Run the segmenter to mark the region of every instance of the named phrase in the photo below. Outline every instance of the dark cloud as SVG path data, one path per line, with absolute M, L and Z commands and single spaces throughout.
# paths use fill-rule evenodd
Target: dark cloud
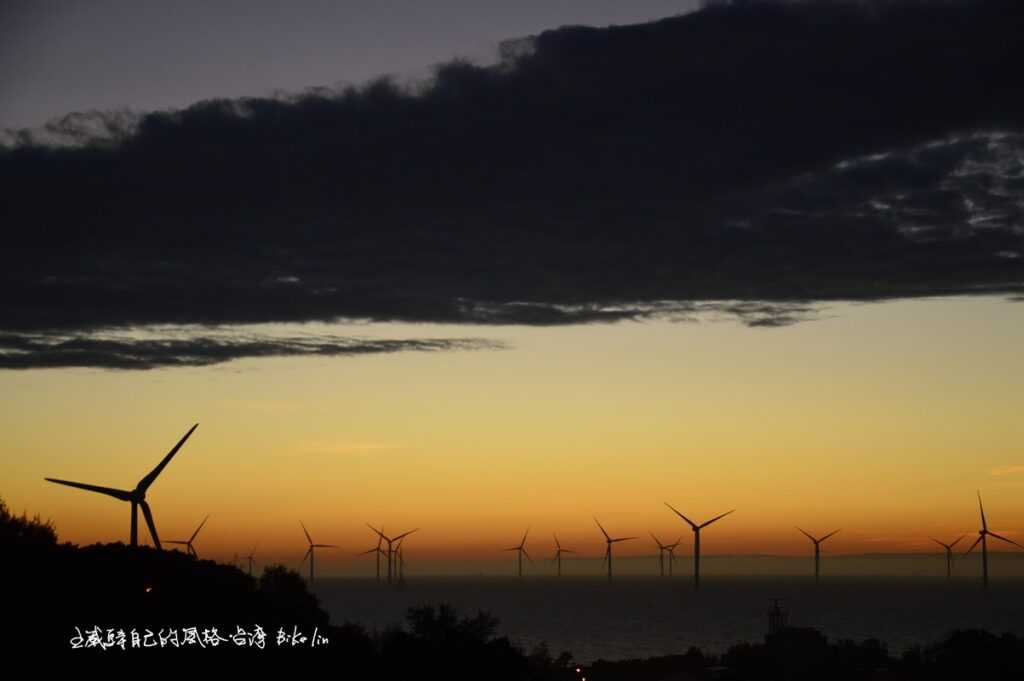
M 82 336 L 63 336 L 55 334 L 0 334 L 0 369 L 26 369 L 82 367 L 107 369 L 140 370 L 171 367 L 208 366 L 237 359 L 298 356 L 344 356 L 408 351 L 429 352 L 436 351 L 501 349 L 506 346 L 497 341 L 475 338 L 401 339 L 365 339 L 330 336 L 276 338 L 259 336 L 164 338 L 134 338 L 126 335 L 112 337 Z
M 456 62 L 439 67 L 431 86 L 411 93 L 383 80 L 339 92 L 320 90 L 290 97 L 202 102 L 183 111 L 67 117 L 37 136 L 12 132 L 12 146 L 0 153 L 0 221 L 5 232 L 0 261 L 0 314 L 11 348 L 32 332 L 80 334 L 95 329 L 156 324 L 220 324 L 348 319 L 384 321 L 550 325 L 689 315 L 710 308 L 762 328 L 800 322 L 822 301 L 1024 291 L 1024 95 L 1017 66 L 1024 62 L 1024 11 L 1017 0 L 982 0 L 971 3 L 749 3 L 749 7 L 718 8 L 643 25 L 598 29 L 567 27 L 506 45 L 502 64 L 484 68 Z M 136 347 L 146 367 L 218 356 L 260 355 L 264 346 L 206 346 L 196 350 Z M 128 347 L 102 348 L 70 340 L 56 355 L 36 344 L 26 351 L 50 362 L 99 352 L 96 365 L 133 363 Z

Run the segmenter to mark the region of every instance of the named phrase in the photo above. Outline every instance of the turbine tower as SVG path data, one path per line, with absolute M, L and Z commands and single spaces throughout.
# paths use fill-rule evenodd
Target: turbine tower
M 519 578 L 522 578 L 523 574 L 522 567 L 522 559 L 524 554 L 531 563 L 532 560 L 525 548 L 525 542 L 530 528 L 528 528 L 524 534 L 522 539 L 519 545 L 505 549 L 504 551 L 517 551 L 517 573 Z
M 300 521 L 302 528 L 309 543 L 309 548 L 303 559 L 300 563 L 300 568 L 307 558 L 309 559 L 310 567 L 309 580 L 311 584 L 314 580 L 314 574 L 315 548 L 338 548 L 334 545 L 324 544 L 317 544 L 313 542 L 310 535 L 302 522 Z
M 209 518 L 209 515 L 207 515 L 189 539 L 184 541 L 178 540 L 170 540 L 166 543 L 187 546 L 186 550 L 188 554 L 198 559 L 198 555 L 194 548 L 193 543 L 195 539 Z
M 52 478 L 44 478 L 48 481 L 77 488 L 100 493 L 131 503 L 130 545 L 135 548 L 138 544 L 137 537 L 137 509 L 141 507 L 151 536 L 155 546 L 158 550 L 162 549 L 158 536 L 151 510 L 145 499 L 147 491 L 162 471 L 198 426 L 197 422 L 168 453 L 153 470 L 141 479 L 133 490 L 128 491 Z
M 700 530 L 736 511 L 734 509 L 713 518 L 701 524 L 696 524 L 666 502 L 666 505 L 681 518 L 690 525 L 694 535 L 694 583 L 695 589 L 699 589 L 700 581 Z
M 556 550 L 554 560 L 557 564 L 557 576 L 562 577 L 562 560 L 561 555 L 564 553 L 574 553 L 574 551 L 561 546 L 559 541 L 557 535 L 553 535 L 556 543 Z
M 951 581 L 951 570 L 953 558 L 953 547 L 963 539 L 964 539 L 966 535 L 962 535 L 951 543 L 947 544 L 936 539 L 930 538 L 945 549 L 946 557 L 947 577 L 947 581 Z
M 1024 547 L 1014 541 L 987 530 L 987 525 L 979 490 L 978 495 L 979 507 L 982 526 L 978 533 L 979 537 L 964 555 L 969 555 L 978 544 L 981 542 L 983 574 L 983 586 L 987 589 L 989 584 L 988 573 L 987 538 L 989 536 L 1022 548 Z
M 598 520 L 594 517 L 595 522 L 604 536 L 606 541 L 606 550 L 604 560 L 607 564 L 607 573 L 608 581 L 612 582 L 612 544 L 637 538 L 635 537 L 630 537 L 614 538 L 610 537 Z
M 814 537 L 802 529 L 798 527 L 796 528 L 807 537 L 814 545 L 815 577 L 815 581 L 817 584 L 820 580 L 820 544 L 841 530 L 838 529 L 824 536 L 819 539 Z

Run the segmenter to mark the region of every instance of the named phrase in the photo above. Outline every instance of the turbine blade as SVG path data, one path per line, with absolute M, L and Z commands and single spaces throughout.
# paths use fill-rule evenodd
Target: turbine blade
M 180 545 L 186 545 L 189 543 L 186 541 L 169 540 L 164 542 L 164 543 Z
M 518 551 L 522 548 L 518 546 L 515 547 L 512 547 L 504 549 L 502 550 L 505 551 Z
M 840 531 L 840 529 L 838 529 L 826 535 L 819 540 L 819 542 L 823 542 L 830 537 L 834 535 Z
M 525 545 L 525 543 L 526 539 L 530 530 L 530 528 L 528 527 L 522 538 L 520 546 Z
M 966 535 L 962 535 L 948 546 L 951 549 L 958 543 L 963 539 L 967 536 Z
M 568 549 L 562 548 L 558 549 L 562 552 L 569 553 L 575 553 L 575 551 Z
M 797 526 L 796 529 L 797 529 L 813 542 L 816 543 L 819 541 L 801 528 Z
M 608 540 L 612 543 L 615 543 L 628 540 L 636 539 L 638 537 L 625 537 L 623 538 L 616 538 Z
M 651 537 L 655 542 L 658 547 L 663 550 L 665 548 L 660 541 L 653 533 L 649 533 Z
M 1022 548 L 1024 548 L 1022 545 L 1012 540 L 997 534 L 993 532 L 989 531 L 988 535 L 995 538 Z
M 397 541 L 417 531 L 418 531 L 419 528 L 415 528 L 417 529 L 414 529 L 399 535 L 398 536 L 391 539 L 391 541 Z
M 609 535 L 607 533 L 603 527 L 596 518 L 595 516 L 594 518 L 595 522 L 601 531 L 602 533 L 606 538 L 606 539 L 610 539 Z
M 734 509 L 713 518 L 700 525 L 700 528 L 703 528 L 733 513 L 737 509 Z
M 312 552 L 313 550 L 312 545 L 307 551 L 302 560 L 300 563 L 300 567 L 304 564 L 306 560 Z
M 142 499 L 139 503 L 144 515 L 152 538 L 157 549 L 161 549 L 160 543 L 150 507 L 146 501 Z
M 60 479 L 44 478 L 46 480 L 55 483 L 73 487 L 89 491 L 92 491 L 107 495 L 125 501 L 131 501 L 131 492 L 105 487 L 69 481 Z
M 207 515 L 202 522 L 198 528 L 197 528 L 189 541 L 193 541 L 199 533 L 207 521 L 210 515 Z
M 367 522 L 367 527 L 369 528 L 378 535 L 381 539 L 386 541 L 386 538 L 384 534 L 383 536 L 382 530 L 379 530 L 368 523 Z
M 559 549 L 561 548 L 560 545 L 559 541 L 556 534 L 553 534 L 554 539 L 556 544 L 556 548 Z
M 529 554 L 525 549 L 522 549 L 522 552 L 532 564 L 532 559 Z
M 376 548 L 372 548 L 368 550 L 360 553 L 354 554 L 358 556 L 365 555 L 373 553 L 375 553 L 379 550 Z
M 189 430 L 152 471 L 139 481 L 138 488 L 144 491 L 150 486 L 198 426 L 198 422 Z
M 934 542 L 947 549 L 947 550 L 952 549 L 952 545 L 948 545 L 936 539 L 930 537 L 930 539 Z
M 692 521 L 676 509 L 666 502 L 664 504 L 668 507 L 686 522 L 693 528 L 697 529 L 698 526 Z
M 310 535 L 304 526 L 304 525 L 300 520 L 300 525 L 301 525 L 309 544 L 312 545 L 313 543 L 312 539 L 311 539 Z
M 980 495 L 980 491 L 978 491 L 978 495 L 979 507 L 982 523 L 982 528 L 987 531 L 987 525 L 983 507 L 982 502 Z
M 981 541 L 982 539 L 982 535 L 979 535 L 979 536 L 976 540 L 971 546 L 963 555 L 966 556 L 970 554 L 974 549 Z
M 315 547 L 326 548 L 337 548 L 339 547 L 335 545 L 323 544 L 314 544 L 311 546 Z

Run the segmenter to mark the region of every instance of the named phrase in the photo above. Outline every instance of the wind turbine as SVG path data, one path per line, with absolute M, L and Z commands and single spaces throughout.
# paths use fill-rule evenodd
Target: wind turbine
M 314 580 L 314 572 L 315 548 L 337 548 L 335 545 L 321 544 L 314 543 L 303 523 L 300 521 L 302 528 L 309 543 L 309 548 L 303 559 L 300 563 L 300 567 L 308 557 L 310 564 L 310 573 L 309 580 L 312 584 Z
M 397 580 L 400 585 L 404 585 L 404 552 L 402 548 L 402 545 L 404 541 L 404 537 L 397 540 L 395 548 Z
M 689 524 L 694 534 L 694 583 L 695 589 L 699 589 L 700 581 L 700 574 L 699 570 L 700 564 L 700 530 L 734 512 L 734 509 L 713 518 L 701 524 L 696 524 L 666 502 L 667 506 L 688 524 Z
M 947 581 L 951 580 L 951 570 L 953 558 L 952 550 L 954 546 L 967 536 L 966 535 L 962 535 L 950 544 L 947 544 L 936 539 L 930 538 L 945 549 L 946 556 L 947 576 Z
M 258 546 L 258 543 L 250 552 L 245 558 L 248 562 L 248 572 L 249 576 L 252 576 L 253 568 L 255 561 L 255 556 L 254 558 L 255 551 Z
M 995 538 L 1022 548 L 1024 547 L 1012 540 L 1008 539 L 988 530 L 979 490 L 978 495 L 979 507 L 982 525 L 978 533 L 980 535 L 964 555 L 970 554 L 977 545 L 981 542 L 982 552 L 983 580 L 984 588 L 988 589 L 988 567 L 987 544 L 987 536 L 991 536 Z
M 168 453 L 153 470 L 141 479 L 133 490 L 128 491 L 52 478 L 44 478 L 48 481 L 108 495 L 117 499 L 131 503 L 131 515 L 130 546 L 137 547 L 137 509 L 141 507 L 149 530 L 155 546 L 158 550 L 162 549 L 154 522 L 151 510 L 145 499 L 147 491 L 162 471 L 198 426 L 197 422 Z
M 676 559 L 674 553 L 675 550 L 681 542 L 682 537 L 679 537 L 675 543 L 666 546 L 665 549 L 667 552 L 669 557 L 668 564 L 668 576 L 671 578 L 673 575 L 673 567 L 675 559 Z
M 660 541 L 652 532 L 650 535 L 658 547 L 659 549 L 659 562 L 660 576 L 665 577 L 665 561 L 664 559 L 665 553 L 674 549 L 675 545 L 663 545 Z M 676 544 L 678 544 L 678 540 Z
M 167 540 L 169 544 L 185 545 L 187 553 L 198 559 L 198 555 L 194 548 L 193 543 L 198 534 L 209 518 L 208 514 L 189 539 L 185 541 L 177 540 Z
M 815 574 L 815 578 L 816 584 L 820 579 L 820 544 L 830 537 L 837 533 L 839 529 L 827 534 L 819 539 L 814 537 L 802 529 L 797 526 L 797 529 L 806 536 L 809 540 L 813 542 L 814 546 Z
M 383 553 L 381 545 L 383 541 L 383 536 L 378 534 L 378 539 L 377 546 L 366 551 L 362 552 L 357 555 L 367 555 L 371 553 L 376 554 L 376 580 L 379 584 L 381 577 L 381 571 L 380 558 Z
M 595 522 L 598 526 L 606 540 L 606 550 L 604 559 L 607 563 L 607 569 L 608 581 L 611 582 L 612 578 L 612 545 L 619 542 L 634 539 L 637 537 L 632 537 L 614 538 L 610 537 L 598 520 L 594 517 Z
M 574 553 L 573 550 L 561 547 L 557 535 L 553 535 L 556 543 L 556 550 L 554 560 L 557 564 L 557 576 L 562 576 L 562 570 L 561 557 L 562 553 Z
M 519 545 L 505 549 L 503 551 L 517 551 L 518 553 L 517 557 L 518 573 L 519 578 L 523 577 L 522 566 L 522 559 L 523 555 L 526 555 L 527 559 L 532 562 L 532 560 L 525 548 L 525 542 L 529 531 L 529 527 L 524 534 L 522 539 Z
M 379 530 L 368 524 L 367 525 L 370 529 L 379 535 L 382 540 L 387 543 L 388 573 L 388 583 L 392 583 L 393 579 L 393 567 L 394 559 L 393 542 L 398 541 L 411 534 L 419 530 L 419 528 L 414 529 L 390 538 L 386 536 Z

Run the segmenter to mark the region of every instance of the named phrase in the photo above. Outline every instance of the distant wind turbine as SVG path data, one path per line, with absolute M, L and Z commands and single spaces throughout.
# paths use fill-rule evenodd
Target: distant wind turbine
M 207 515 L 189 539 L 184 541 L 180 540 L 168 540 L 168 544 L 185 545 L 187 553 L 198 559 L 198 555 L 194 548 L 193 543 L 200 531 L 208 520 L 209 515 Z
M 598 520 L 594 517 L 595 522 L 604 536 L 606 541 L 606 550 L 604 560 L 607 564 L 607 571 L 608 581 L 611 582 L 612 578 L 612 544 L 637 538 L 635 537 L 630 537 L 614 538 L 610 537 Z
M 381 580 L 381 563 L 380 558 L 383 553 L 382 545 L 383 539 L 382 535 L 378 535 L 378 539 L 376 547 L 370 549 L 357 555 L 367 555 L 372 553 L 376 554 L 376 580 L 379 584 Z
M 666 546 L 666 551 L 668 554 L 668 575 L 671 579 L 673 575 L 673 566 L 676 559 L 674 552 L 681 542 L 682 538 L 681 535 L 675 543 Z
M 798 527 L 795 529 L 797 529 L 807 537 L 814 545 L 814 553 L 815 579 L 816 583 L 820 581 L 820 544 L 841 530 L 837 529 L 819 539 L 814 537 L 802 529 Z
M 400 540 L 409 535 L 419 530 L 419 528 L 414 529 L 390 538 L 385 535 L 379 530 L 368 524 L 366 525 L 379 536 L 388 546 L 387 550 L 388 568 L 388 584 L 392 583 L 394 571 L 394 555 L 393 543 Z
M 310 566 L 309 580 L 312 584 L 314 580 L 314 574 L 315 548 L 338 548 L 334 545 L 324 544 L 318 544 L 314 543 L 310 535 L 302 522 L 300 520 L 300 524 L 309 543 L 309 548 L 303 559 L 300 563 L 300 567 L 308 557 Z
M 245 557 L 248 563 L 248 573 L 251 577 L 253 572 L 253 567 L 255 563 L 255 556 L 254 558 L 255 551 L 259 544 L 256 544 L 247 556 Z
M 989 536 L 1022 548 L 1024 547 L 1014 541 L 987 530 L 987 525 L 979 490 L 978 495 L 979 507 L 982 526 L 978 533 L 980 535 L 964 555 L 969 555 L 978 544 L 981 542 L 983 574 L 983 586 L 987 589 L 989 584 L 988 573 L 987 538 Z
M 695 589 L 699 589 L 700 581 L 700 530 L 736 511 L 734 509 L 713 518 L 701 524 L 696 524 L 666 502 L 667 506 L 688 524 L 689 524 L 694 534 L 694 583 Z
M 652 532 L 650 535 L 658 547 L 659 549 L 659 568 L 661 577 L 665 577 L 665 553 L 671 551 L 674 547 L 674 545 L 663 545 L 660 541 Z
M 131 503 L 131 515 L 130 546 L 137 547 L 137 509 L 141 506 L 151 536 L 157 550 L 162 549 L 150 508 L 145 500 L 147 491 L 162 471 L 198 426 L 197 422 L 169 452 L 153 470 L 141 479 L 133 490 L 129 491 L 45 477 L 47 481 L 100 493 Z
M 522 539 L 519 545 L 505 549 L 504 551 L 517 551 L 517 563 L 518 569 L 517 573 L 520 578 L 523 576 L 522 565 L 522 559 L 524 554 L 531 563 L 532 560 L 525 548 L 525 544 L 530 528 L 528 528 L 524 534 Z
M 574 553 L 573 550 L 562 547 L 556 535 L 553 535 L 556 543 L 556 550 L 554 560 L 557 564 L 557 576 L 562 576 L 562 559 L 561 557 L 563 553 Z
M 930 539 L 941 546 L 945 549 L 946 557 L 947 577 L 947 581 L 951 580 L 951 571 L 953 559 L 953 549 L 957 543 L 964 539 L 966 535 L 962 535 L 953 542 L 948 544 L 933 538 Z

